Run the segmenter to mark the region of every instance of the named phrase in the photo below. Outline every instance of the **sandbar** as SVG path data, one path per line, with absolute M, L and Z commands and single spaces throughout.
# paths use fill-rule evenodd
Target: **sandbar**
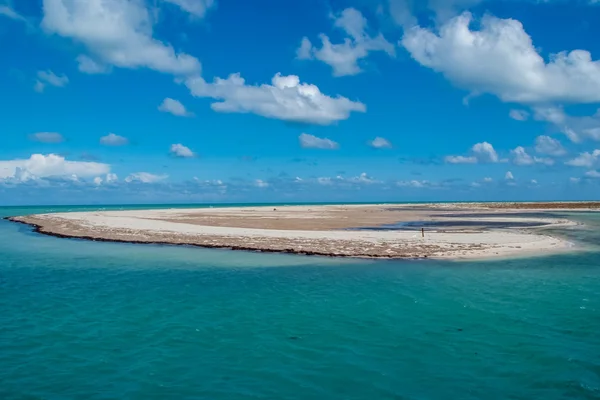
M 57 213 L 10 217 L 10 220 L 34 226 L 37 232 L 54 236 L 102 241 L 183 245 L 269 252 L 278 252 L 339 257 L 384 258 L 483 259 L 488 258 L 530 256 L 568 251 L 575 248 L 574 244 L 562 238 L 547 234 L 543 228 L 576 226 L 577 222 L 553 216 L 548 210 L 599 210 L 600 203 L 537 203 L 443 203 L 445 204 L 280 206 L 104 211 Z M 518 214 L 536 210 L 536 215 Z M 394 229 L 405 223 L 405 228 Z

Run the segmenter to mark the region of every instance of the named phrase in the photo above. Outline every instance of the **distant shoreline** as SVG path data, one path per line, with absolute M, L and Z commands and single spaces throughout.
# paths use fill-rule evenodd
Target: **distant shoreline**
M 208 208 L 230 208 L 253 207 L 278 207 L 301 206 L 345 206 L 410 205 L 455 205 L 459 206 L 463 205 L 481 207 L 492 206 L 496 208 L 509 206 L 513 208 L 529 208 L 533 205 L 543 205 L 544 209 L 594 211 L 600 211 L 600 201 L 579 200 L 577 201 L 404 201 L 342 202 L 282 202 L 266 203 L 262 202 L 254 203 L 249 202 L 235 203 L 153 203 L 77 204 L 23 205 L 0 205 L 0 209 L 25 208 L 68 208 L 103 209 L 121 209 L 125 210 L 136 209 L 161 209 L 178 208 L 185 209 Z
M 75 238 L 94 241 L 197 246 L 197 247 L 338 257 L 401 259 L 481 259 L 503 257 L 533 256 L 574 250 L 574 245 L 562 239 L 547 235 L 534 227 L 564 227 L 577 225 L 573 221 L 553 217 L 550 213 L 558 211 L 600 211 L 600 202 L 514 203 L 496 203 L 434 203 L 366 205 L 351 204 L 343 205 L 232 207 L 130 210 L 126 211 L 96 211 L 46 214 L 12 217 L 6 219 L 32 226 L 36 232 L 62 238 Z M 378 230 L 379 226 L 403 222 L 414 224 L 415 230 Z M 542 216 L 530 217 L 514 216 L 526 210 L 538 212 Z M 423 236 L 418 226 L 420 221 L 427 227 Z M 500 222 L 503 229 L 493 228 Z M 522 228 L 525 222 L 533 227 Z

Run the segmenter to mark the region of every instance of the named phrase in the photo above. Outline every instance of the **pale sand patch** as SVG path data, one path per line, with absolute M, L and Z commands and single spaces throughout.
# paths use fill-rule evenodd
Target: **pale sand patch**
M 552 218 L 488 217 L 444 217 L 450 210 L 454 214 L 471 213 L 479 208 L 445 204 L 441 205 L 377 205 L 256 207 L 113 211 L 46 214 L 12 218 L 12 220 L 37 226 L 40 232 L 58 236 L 125 242 L 185 244 L 207 247 L 299 253 L 333 256 L 358 257 L 472 259 L 541 254 L 563 251 L 574 246 L 569 242 L 534 231 L 522 229 L 483 229 L 479 226 L 427 229 L 423 238 L 419 229 L 412 231 L 385 231 L 341 230 L 358 227 L 371 227 L 403 221 L 483 221 L 528 222 L 558 226 L 567 226 L 576 224 L 568 220 Z M 498 215 L 510 212 L 504 208 Z

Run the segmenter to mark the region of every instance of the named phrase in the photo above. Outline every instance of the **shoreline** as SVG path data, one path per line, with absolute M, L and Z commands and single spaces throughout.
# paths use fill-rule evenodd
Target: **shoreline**
M 189 209 L 132 210 L 60 213 L 10 217 L 5 219 L 34 227 L 34 232 L 60 238 L 69 238 L 95 241 L 165 245 L 183 245 L 206 248 L 333 257 L 380 259 L 425 259 L 470 260 L 545 255 L 579 250 L 574 244 L 563 239 L 539 232 L 538 227 L 576 226 L 576 222 L 552 216 L 552 212 L 571 210 L 565 208 L 545 210 L 540 217 L 515 217 L 514 213 L 524 213 L 523 209 L 496 209 L 492 216 L 488 207 L 480 208 L 474 203 L 467 207 L 463 204 L 438 204 L 395 205 L 289 206 L 236 207 Z M 425 237 L 421 237 L 420 229 L 381 230 L 385 224 L 397 224 L 403 221 L 419 221 L 443 226 L 427 228 Z M 507 225 L 501 229 L 493 228 L 494 224 Z M 534 224 L 524 228 L 517 224 Z

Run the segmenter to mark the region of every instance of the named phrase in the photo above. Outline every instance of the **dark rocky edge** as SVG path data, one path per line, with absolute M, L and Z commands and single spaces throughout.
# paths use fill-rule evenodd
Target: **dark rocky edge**
M 33 232 L 40 234 L 60 238 L 86 240 L 86 241 L 139 244 L 177 246 L 192 247 L 212 249 L 219 249 L 260 253 L 275 253 L 337 258 L 374 259 L 419 260 L 428 259 L 427 255 L 420 256 L 416 255 L 370 256 L 353 256 L 342 254 L 308 251 L 302 251 L 291 249 L 257 249 L 249 247 L 239 246 L 217 245 L 186 243 L 177 243 L 162 241 L 128 240 L 120 239 L 108 239 L 82 235 L 67 235 L 44 230 L 43 226 L 33 223 L 26 222 L 19 219 L 23 217 L 4 217 L 3 219 L 31 227 Z

